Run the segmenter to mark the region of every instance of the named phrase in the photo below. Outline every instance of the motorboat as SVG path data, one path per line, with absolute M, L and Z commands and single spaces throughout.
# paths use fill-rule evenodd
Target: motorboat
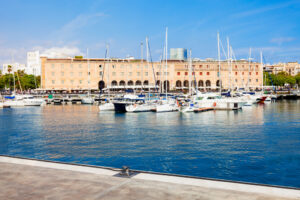
M 5 96 L 5 100 L 6 99 L 3 104 L 4 107 L 22 107 L 24 106 L 24 102 L 22 97 L 21 99 L 21 95 L 16 95 L 12 94 L 11 96 Z
M 139 103 L 131 104 L 126 106 L 126 111 L 129 112 L 150 112 L 154 110 L 155 108 L 155 104 L 153 102 L 149 101 L 144 103 Z
M 190 103 L 186 106 L 184 105 L 180 107 L 180 112 L 194 112 L 196 107 L 195 108 L 195 104 L 194 103 Z
M 114 104 L 110 102 L 109 102 L 99 105 L 99 110 L 102 111 L 114 111 L 115 109 Z
M 94 103 L 94 99 L 90 96 L 89 96 L 82 98 L 81 103 L 84 104 L 93 104 Z
M 105 99 L 105 103 L 99 105 L 99 111 L 114 111 L 115 109 L 114 104 L 112 102 Z
M 115 112 L 126 112 L 126 106 L 135 104 L 139 103 L 138 104 L 144 103 L 145 101 L 143 97 L 138 97 L 140 96 L 129 94 L 125 94 L 123 98 L 119 98 L 114 100 L 113 102 L 115 110 Z
M 44 99 L 40 98 L 34 98 L 34 96 L 30 95 L 23 95 L 23 98 L 24 106 L 40 106 L 46 103 Z
M 170 112 L 179 111 L 179 107 L 178 102 L 174 99 L 167 99 L 165 100 L 159 101 L 156 106 L 156 112 Z
M 3 104 L 4 107 L 21 107 L 25 106 L 24 101 L 22 100 L 7 100 L 9 101 L 5 101 Z
M 62 99 L 53 99 L 52 101 L 54 105 L 61 105 L 63 101 Z
M 223 97 L 216 93 L 198 93 L 193 97 L 193 101 L 196 107 L 197 106 L 199 108 L 211 108 L 223 110 L 234 110 L 241 109 L 243 105 L 245 105 L 247 102 L 238 98 L 233 97 L 227 98 L 221 98 Z

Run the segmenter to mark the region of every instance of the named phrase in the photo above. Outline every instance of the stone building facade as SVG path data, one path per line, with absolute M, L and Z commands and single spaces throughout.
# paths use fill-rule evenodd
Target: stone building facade
M 45 90 L 64 90 L 68 91 L 77 90 L 99 90 L 99 88 L 108 88 L 116 90 L 129 89 L 153 89 L 158 87 L 167 88 L 170 90 L 183 90 L 188 89 L 189 83 L 201 90 L 214 90 L 220 88 L 221 84 L 223 89 L 230 89 L 244 88 L 257 89 L 262 87 L 262 65 L 256 62 L 238 61 L 233 62 L 225 61 L 221 61 L 221 65 L 220 69 L 217 61 L 193 61 L 191 70 L 187 61 L 168 60 L 167 68 L 164 62 L 155 62 L 149 63 L 144 60 L 128 59 L 111 59 L 107 60 L 103 59 L 77 59 L 67 58 L 57 59 L 41 57 L 41 87 Z

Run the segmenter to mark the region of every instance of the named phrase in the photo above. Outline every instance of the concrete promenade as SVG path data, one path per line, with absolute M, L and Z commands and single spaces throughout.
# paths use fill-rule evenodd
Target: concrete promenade
M 119 169 L 108 169 L 95 167 L 57 163 L 25 159 L 0 156 L 0 199 L 6 200 L 15 199 L 25 200 L 44 199 L 54 200 L 61 199 L 106 199 L 115 200 L 146 199 L 188 199 L 213 200 L 220 199 L 259 200 L 300 199 L 300 190 L 265 186 L 203 179 L 146 173 L 138 173 L 130 177 L 118 177 Z

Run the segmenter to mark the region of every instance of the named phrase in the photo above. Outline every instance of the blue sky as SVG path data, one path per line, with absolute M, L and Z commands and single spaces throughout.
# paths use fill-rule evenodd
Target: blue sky
M 210 0 L 126 0 L 89 0 L 85 1 L 79 0 L 50 0 L 46 1 L 34 0 L 1 0 L 0 15 L 0 64 L 10 61 L 13 54 L 14 61 L 25 62 L 27 51 L 38 50 L 46 54 L 53 51 L 59 54 L 68 54 L 73 55 L 84 54 L 89 47 L 90 57 L 104 57 L 105 44 L 110 43 L 110 56 L 123 58 L 128 55 L 140 58 L 140 43 L 148 36 L 150 40 L 152 54 L 155 60 L 159 59 L 163 47 L 165 27 L 169 28 L 169 48 L 183 47 L 192 50 L 193 57 L 204 59 L 208 57 L 217 58 L 217 34 L 219 30 L 224 47 L 226 46 L 226 37 L 228 37 L 237 58 L 248 58 L 249 47 L 253 49 L 253 58 L 258 59 L 260 50 L 262 50 L 265 58 L 265 62 L 292 61 L 300 61 L 300 0 L 291 1 L 269 0 L 228 0 L 224 1 Z

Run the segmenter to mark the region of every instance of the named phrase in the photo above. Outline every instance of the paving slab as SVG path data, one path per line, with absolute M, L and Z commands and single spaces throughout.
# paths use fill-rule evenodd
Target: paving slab
M 156 174 L 140 173 L 130 178 L 113 176 L 119 173 L 113 170 L 82 166 L 54 163 L 16 158 L 12 158 L 0 156 L 0 200 L 26 200 L 43 199 L 52 200 L 62 199 L 66 200 L 70 199 L 105 199 L 109 200 L 158 199 L 173 199 L 183 200 L 187 199 L 212 200 L 224 200 L 228 199 L 251 200 L 277 200 L 300 199 L 300 191 L 298 190 L 233 183 L 218 181 L 202 180 L 184 177 L 169 176 Z

